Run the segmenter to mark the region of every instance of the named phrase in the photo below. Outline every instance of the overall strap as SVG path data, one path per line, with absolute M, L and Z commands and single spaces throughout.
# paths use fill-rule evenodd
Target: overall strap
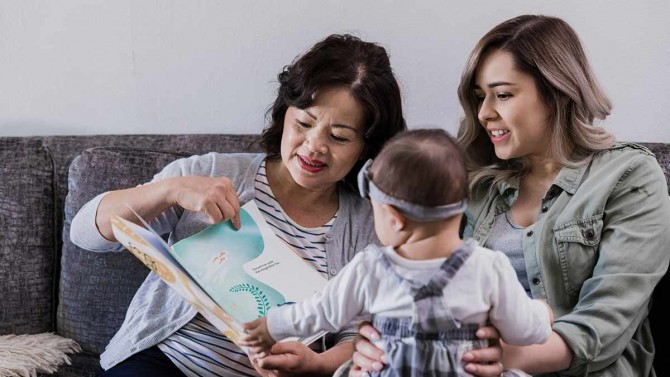
M 460 322 L 454 318 L 450 308 L 447 304 L 448 298 L 443 297 L 444 289 L 469 257 L 475 249 L 476 245 L 474 241 L 468 240 L 463 243 L 441 266 L 428 283 L 414 292 L 414 307 L 415 313 L 414 324 L 417 331 L 446 331 L 461 327 Z

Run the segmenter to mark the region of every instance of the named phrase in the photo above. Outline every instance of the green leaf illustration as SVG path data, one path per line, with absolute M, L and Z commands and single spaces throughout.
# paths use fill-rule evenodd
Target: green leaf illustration
M 229 291 L 232 293 L 249 292 L 253 296 L 255 301 L 256 301 L 258 313 L 258 317 L 262 317 L 266 315 L 270 307 L 269 301 L 261 289 L 254 285 L 246 283 L 242 283 L 231 287 Z

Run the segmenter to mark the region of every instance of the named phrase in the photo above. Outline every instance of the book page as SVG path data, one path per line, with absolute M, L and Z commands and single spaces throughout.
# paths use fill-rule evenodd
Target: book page
M 243 332 L 239 324 L 226 314 L 192 278 L 187 271 L 183 269 L 179 263 L 173 256 L 168 246 L 157 234 L 131 222 L 114 215 L 110 220 L 113 232 L 117 240 L 122 244 L 199 312 L 220 331 L 234 342 L 237 342 Z
M 303 301 L 322 289 L 328 281 L 273 233 L 254 202 L 250 201 L 242 207 L 240 212 L 241 228 L 235 231 L 230 222 L 215 224 L 195 235 L 175 243 L 172 248 L 174 256 L 198 283 L 223 310 L 238 323 L 244 323 L 266 315 L 270 308 L 293 302 Z M 322 333 L 300 340 L 306 343 L 323 335 Z

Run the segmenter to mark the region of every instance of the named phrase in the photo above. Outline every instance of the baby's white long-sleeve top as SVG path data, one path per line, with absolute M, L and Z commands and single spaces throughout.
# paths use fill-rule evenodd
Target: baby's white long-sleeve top
M 330 280 L 322 291 L 303 302 L 271 309 L 267 315 L 269 333 L 276 341 L 292 336 L 310 335 L 320 331 L 335 332 L 360 316 L 375 314 L 390 317 L 413 317 L 413 297 L 399 283 L 396 277 L 379 262 L 374 248 L 380 248 L 388 257 L 397 273 L 421 286 L 429 281 L 432 276 L 447 258 L 417 261 L 401 257 L 390 247 L 370 245 L 364 251 L 357 254 L 334 279 Z M 509 260 L 502 252 L 486 249 L 475 244 L 475 249 L 444 289 L 443 297 L 452 311 L 454 318 L 462 323 L 483 324 L 489 322 L 498 329 L 503 340 L 510 344 L 519 346 L 546 342 L 551 330 L 548 309 L 544 303 L 529 298 L 521 285 Z

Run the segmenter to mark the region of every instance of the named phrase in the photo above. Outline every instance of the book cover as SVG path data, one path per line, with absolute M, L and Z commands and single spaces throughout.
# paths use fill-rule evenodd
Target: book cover
M 327 280 L 306 262 L 285 243 L 273 233 L 254 202 L 250 201 L 242 207 L 240 212 L 241 228 L 236 231 L 229 222 L 215 224 L 170 246 L 152 230 L 143 227 L 114 215 L 111 220 L 116 239 L 121 243 L 177 292 L 225 335 L 236 343 L 242 333 L 241 324 L 266 315 L 268 310 L 273 307 L 304 300 L 324 287 Z M 308 344 L 321 337 L 323 332 L 308 337 L 291 339 Z

